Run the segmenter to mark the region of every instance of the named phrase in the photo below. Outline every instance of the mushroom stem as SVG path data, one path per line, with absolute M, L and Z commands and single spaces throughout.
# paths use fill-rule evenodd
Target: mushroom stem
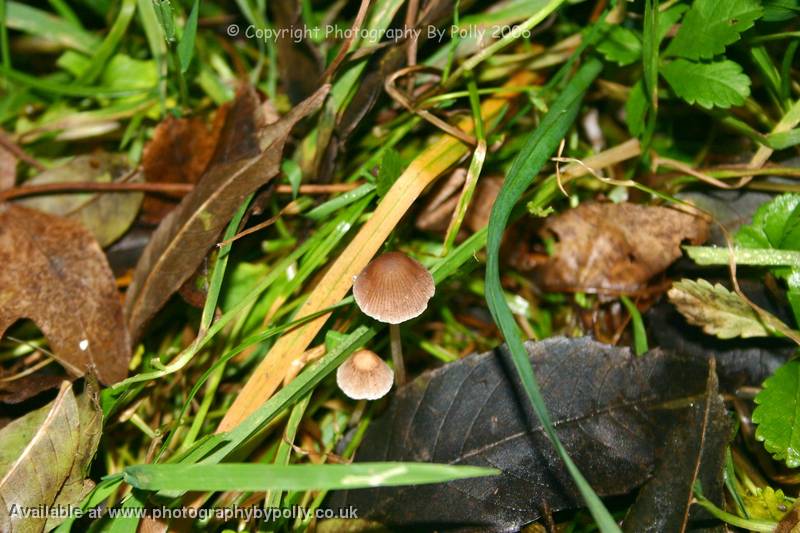
M 390 324 L 390 342 L 391 354 L 394 367 L 395 381 L 398 387 L 405 384 L 406 378 L 401 342 L 400 333 L 398 324 Z

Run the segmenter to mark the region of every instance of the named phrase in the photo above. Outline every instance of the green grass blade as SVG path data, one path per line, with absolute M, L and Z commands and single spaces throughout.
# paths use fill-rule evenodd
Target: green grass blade
M 65 20 L 33 7 L 17 2 L 6 2 L 6 24 L 8 28 L 21 31 L 56 42 L 65 47 L 74 49 L 84 53 L 91 54 L 99 44 L 99 40 L 93 35 Z
M 493 208 L 488 227 L 487 242 L 486 292 L 488 305 L 495 321 L 503 333 L 517 371 L 533 407 L 547 434 L 570 473 L 595 520 L 602 532 L 619 532 L 619 528 L 597 495 L 582 475 L 567 453 L 557 436 L 543 399 L 517 325 L 504 297 L 500 279 L 499 251 L 505 228 L 516 203 L 555 150 L 575 119 L 585 92 L 603 68 L 599 60 L 591 59 L 584 64 L 550 108 L 540 125 L 528 139 L 513 163 Z
M 636 355 L 640 356 L 648 351 L 648 344 L 646 332 L 643 320 L 641 314 L 635 304 L 626 296 L 621 296 L 620 300 L 630 314 L 633 331 L 634 341 L 634 347 Z
M 136 0 L 124 0 L 121 5 L 118 15 L 107 36 L 92 56 L 90 65 L 80 78 L 79 82 L 85 84 L 93 83 L 103 71 L 108 61 L 111 57 L 126 32 L 136 10 Z
M 216 465 L 204 464 L 150 464 L 136 465 L 126 468 L 123 474 L 125 482 L 136 488 L 145 490 L 188 491 L 241 491 L 294 490 L 298 491 L 346 489 L 439 483 L 454 480 L 497 475 L 501 471 L 491 468 L 424 463 L 385 462 L 379 463 L 276 465 L 266 464 L 233 463 Z
M 199 7 L 199 0 L 195 0 L 194 4 L 185 25 L 183 33 L 177 49 L 180 62 L 181 73 L 185 73 L 188 69 L 193 55 L 197 28 Z

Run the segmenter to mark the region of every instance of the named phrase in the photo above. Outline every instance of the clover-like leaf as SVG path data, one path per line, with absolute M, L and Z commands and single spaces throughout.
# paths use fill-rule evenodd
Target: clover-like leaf
M 756 430 L 756 438 L 764 443 L 765 448 L 776 460 L 784 461 L 789 468 L 800 468 L 800 400 L 800 361 L 792 360 L 785 364 L 763 383 L 763 388 L 755 398 L 756 408 L 753 413 L 752 419 L 758 426 Z
M 763 10 L 758 0 L 696 0 L 684 18 L 682 26 L 666 50 L 667 54 L 693 59 L 709 59 L 723 52 L 727 46 L 739 40 L 740 34 L 751 27 L 757 19 L 762 16 Z
M 743 73 L 741 66 L 732 61 L 726 60 L 710 63 L 695 63 L 681 58 L 664 65 L 661 69 L 662 74 L 677 95 L 691 104 L 696 104 L 709 109 L 714 107 L 727 108 L 733 105 L 741 105 L 750 93 L 750 80 L 747 75 Z

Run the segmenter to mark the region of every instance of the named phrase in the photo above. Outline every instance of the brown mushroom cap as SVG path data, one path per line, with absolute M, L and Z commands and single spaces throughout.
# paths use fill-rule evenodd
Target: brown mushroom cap
M 367 315 L 381 322 L 392 324 L 398 324 L 419 316 L 427 307 L 428 301 L 435 293 L 435 285 L 432 276 L 422 264 L 400 252 L 389 252 L 381 255 L 368 264 L 366 268 L 356 277 L 353 287 L 353 296 L 360 309 Z
M 394 374 L 391 368 L 379 357 L 374 353 L 363 348 L 355 353 L 337 368 L 336 378 L 338 387 L 349 397 L 356 400 L 376 400 L 386 395 L 391 388 L 394 380 Z

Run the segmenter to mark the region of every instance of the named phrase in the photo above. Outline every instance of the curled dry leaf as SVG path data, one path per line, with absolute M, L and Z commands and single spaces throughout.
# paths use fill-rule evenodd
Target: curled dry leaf
M 7 532 L 37 532 L 53 529 L 61 520 L 56 517 L 49 518 L 41 512 L 38 516 L 26 516 L 24 512 L 38 509 L 42 506 L 53 507 L 67 507 L 77 505 L 93 486 L 93 481 L 86 479 L 89 466 L 97 448 L 101 434 L 102 414 L 98 402 L 96 384 L 88 379 L 83 393 L 76 398 L 70 382 L 64 382 L 58 395 L 53 402 L 14 421 L 0 430 L 0 530 Z
M 95 374 L 106 385 L 125 378 L 131 353 L 129 339 L 114 278 L 99 245 L 89 232 L 77 222 L 8 203 L 0 205 L 0 295 L 0 336 L 19 319 L 30 319 L 43 331 L 56 358 L 72 375 L 81 375 L 88 371 Z
M 629 293 L 638 291 L 654 276 L 663 271 L 682 254 L 680 245 L 685 241 L 695 244 L 704 242 L 708 234 L 708 224 L 704 219 L 671 208 L 623 203 L 584 203 L 559 215 L 545 220 L 543 234 L 557 238 L 554 254 L 536 271 L 538 280 L 547 291 L 578 291 L 608 293 Z
M 766 337 L 771 335 L 773 330 L 769 323 L 765 324 L 753 308 L 740 296 L 718 283 L 712 286 L 709 282 L 703 279 L 694 280 L 685 279 L 674 283 L 668 294 L 669 298 L 689 323 L 702 327 L 705 332 L 723 339 L 738 337 L 746 338 L 753 337 Z M 774 318 L 776 326 L 778 319 Z
M 230 110 L 220 135 L 220 140 L 211 163 L 193 191 L 161 222 L 139 260 L 126 297 L 126 313 L 131 334 L 134 340 L 139 338 L 147 321 L 165 304 L 168 299 L 195 271 L 245 198 L 278 174 L 284 145 L 294 125 L 321 105 L 330 87 L 326 85 L 293 109 L 278 122 L 265 127 L 255 112 L 259 107 L 258 97 L 253 89 L 249 88 L 241 93 Z
M 79 221 L 93 234 L 103 248 L 119 239 L 128 230 L 138 214 L 144 194 L 137 192 L 87 193 L 71 193 L 51 194 L 30 197 L 17 201 L 21 205 Z M 45 171 L 26 181 L 26 185 L 39 185 L 55 183 L 84 182 L 110 183 L 115 182 L 135 183 L 143 181 L 140 173 L 129 175 L 129 166 L 125 155 L 99 152 L 95 154 L 78 156 L 63 165 Z

